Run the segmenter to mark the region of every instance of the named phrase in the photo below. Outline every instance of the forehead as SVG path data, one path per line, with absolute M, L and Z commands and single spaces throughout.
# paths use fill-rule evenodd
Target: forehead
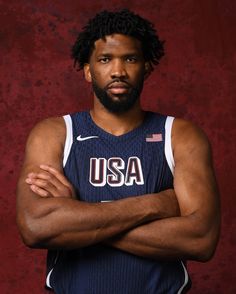
M 141 42 L 137 39 L 133 37 L 120 34 L 114 34 L 112 35 L 108 35 L 103 38 L 96 41 L 92 55 L 95 54 L 95 55 L 104 54 L 118 54 L 118 53 L 122 55 L 125 54 L 135 54 L 142 55 L 142 47 Z

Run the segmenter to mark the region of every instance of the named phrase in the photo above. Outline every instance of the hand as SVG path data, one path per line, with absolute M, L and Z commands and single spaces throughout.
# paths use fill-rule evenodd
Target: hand
M 41 172 L 35 173 L 29 173 L 26 178 L 25 182 L 30 185 L 30 188 L 33 192 L 42 197 L 61 197 L 72 198 L 76 199 L 76 194 L 72 185 L 71 184 L 63 174 L 54 168 L 50 166 L 46 165 L 40 165 Z

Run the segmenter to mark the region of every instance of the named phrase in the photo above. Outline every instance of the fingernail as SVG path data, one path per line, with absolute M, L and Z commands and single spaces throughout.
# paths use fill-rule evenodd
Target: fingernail
M 40 168 L 47 168 L 48 166 L 44 164 L 42 164 L 41 163 Z
M 33 192 L 35 192 L 36 185 L 35 187 L 35 185 L 31 185 L 30 187 Z

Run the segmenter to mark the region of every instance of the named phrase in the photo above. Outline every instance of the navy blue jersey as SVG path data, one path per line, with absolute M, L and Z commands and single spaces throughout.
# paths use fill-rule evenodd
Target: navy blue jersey
M 64 153 L 64 173 L 76 190 L 79 200 L 89 202 L 115 201 L 119 199 L 151 193 L 156 193 L 173 187 L 173 171 L 174 165 L 171 144 L 171 127 L 174 118 L 147 112 L 143 123 L 132 131 L 120 136 L 115 136 L 98 127 L 93 121 L 89 112 L 80 112 L 64 117 L 67 129 L 67 134 Z M 171 261 L 158 261 L 141 257 L 101 244 L 98 244 L 75 250 L 55 252 L 49 250 L 48 259 L 48 267 L 47 286 L 52 287 L 57 294 L 147 294 L 170 293 L 183 293 L 189 281 L 185 266 L 181 260 Z

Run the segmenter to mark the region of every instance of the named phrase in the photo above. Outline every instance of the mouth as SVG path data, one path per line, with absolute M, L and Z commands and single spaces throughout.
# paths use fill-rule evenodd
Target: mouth
M 129 92 L 129 88 L 130 88 L 128 84 L 123 82 L 114 82 L 110 84 L 107 89 L 108 89 L 108 91 L 112 94 L 118 95 L 119 94 L 124 94 Z

